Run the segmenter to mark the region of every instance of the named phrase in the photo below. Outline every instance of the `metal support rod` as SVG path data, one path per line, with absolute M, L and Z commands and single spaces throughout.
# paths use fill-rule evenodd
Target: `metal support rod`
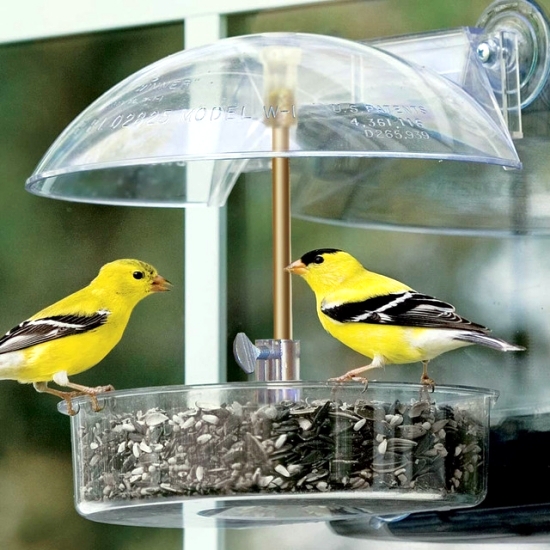
M 288 152 L 290 148 L 290 127 L 296 124 L 295 101 L 294 97 L 297 80 L 297 69 L 301 56 L 301 49 L 289 47 L 265 47 L 261 53 L 261 60 L 264 66 L 264 94 L 267 111 L 273 112 L 276 116 L 266 118 L 265 123 L 272 127 L 272 150 L 274 155 L 272 161 L 272 223 L 273 245 L 273 282 L 274 340 L 292 340 L 291 287 L 290 274 L 283 269 L 291 262 L 290 177 L 289 157 L 277 154 Z M 285 374 L 283 378 L 292 377 L 292 371 Z
M 272 161 L 272 222 L 273 244 L 273 292 L 274 314 L 274 339 L 291 340 L 292 336 L 291 281 L 290 274 L 283 269 L 291 262 L 291 231 L 290 208 L 290 166 L 288 157 L 274 157 Z M 289 146 L 289 126 L 272 126 L 272 145 L 274 151 L 287 151 Z

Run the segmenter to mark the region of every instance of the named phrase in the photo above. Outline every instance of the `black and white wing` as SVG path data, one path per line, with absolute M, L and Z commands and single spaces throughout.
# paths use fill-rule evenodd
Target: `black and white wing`
M 38 319 L 28 320 L 23 322 L 6 333 L 0 340 L 0 354 L 21 350 L 32 346 L 68 336 L 83 333 L 98 328 L 106 322 L 110 312 L 107 310 L 101 310 L 89 315 L 80 314 L 68 315 L 56 315 Z
M 471 330 L 485 333 L 489 331 L 486 327 L 469 321 L 458 315 L 452 305 L 427 295 L 410 290 L 368 298 L 357 302 L 335 303 L 325 302 L 321 305 L 321 311 L 330 318 L 341 323 L 362 323 L 405 326 L 410 327 L 455 329 Z

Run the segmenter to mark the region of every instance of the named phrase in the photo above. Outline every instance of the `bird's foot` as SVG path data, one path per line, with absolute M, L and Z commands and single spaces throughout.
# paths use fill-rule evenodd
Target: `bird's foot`
M 59 392 L 57 395 L 65 401 L 67 409 L 67 413 L 70 417 L 76 415 L 78 411 L 73 408 L 72 401 L 73 398 L 82 396 L 83 392 L 73 391 L 71 392 Z
M 88 388 L 90 394 L 99 395 L 97 394 L 103 393 L 110 392 L 115 390 L 114 386 L 109 384 L 109 385 L 102 386 L 98 386 L 93 388 Z M 87 391 L 83 390 L 81 390 L 85 393 L 89 393 Z
M 357 381 L 363 383 L 364 385 L 362 392 L 363 393 L 365 393 L 367 391 L 369 382 L 368 379 L 367 379 L 363 377 L 353 377 L 352 379 L 353 381 Z
M 338 377 L 329 378 L 328 381 L 335 382 L 357 381 L 363 382 L 367 382 L 367 379 L 359 376 L 354 375 L 351 371 L 347 373 Z
M 97 397 L 100 394 L 107 392 L 114 391 L 114 386 L 110 385 L 91 387 L 81 385 L 70 382 L 68 382 L 64 385 L 75 389 L 78 395 L 86 395 L 90 398 L 92 409 L 95 413 L 101 411 L 103 407 L 100 406 Z
M 335 382 L 340 383 L 350 381 L 359 382 L 364 384 L 363 392 L 367 391 L 368 385 L 368 379 L 360 376 L 354 375 L 353 372 L 349 372 L 341 376 L 327 379 L 330 382 Z
M 106 385 L 104 386 L 99 386 L 92 388 L 87 388 L 82 390 L 82 393 L 89 396 L 91 402 L 92 410 L 95 412 L 100 412 L 104 407 L 100 406 L 97 397 L 97 395 L 115 390 L 114 386 L 110 385 Z
M 421 383 L 423 387 L 423 389 L 428 389 L 432 394 L 435 389 L 435 381 L 425 373 L 421 376 L 420 384 Z
M 69 392 L 63 391 L 48 387 L 47 382 L 35 382 L 33 385 L 36 391 L 40 393 L 48 393 L 54 395 L 59 398 L 64 400 L 67 408 L 67 412 L 70 416 L 74 416 L 77 412 L 73 407 L 72 403 L 72 399 L 81 396 L 85 394 L 81 391 L 77 390 Z

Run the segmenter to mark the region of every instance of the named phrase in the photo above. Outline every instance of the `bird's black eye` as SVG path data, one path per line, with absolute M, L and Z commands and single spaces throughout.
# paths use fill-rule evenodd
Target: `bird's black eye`
M 133 272 L 133 277 L 138 280 L 143 278 L 144 277 L 144 273 L 141 271 L 137 271 Z
M 320 264 L 324 262 L 324 257 L 320 255 L 318 255 L 313 259 L 313 263 L 318 264 Z

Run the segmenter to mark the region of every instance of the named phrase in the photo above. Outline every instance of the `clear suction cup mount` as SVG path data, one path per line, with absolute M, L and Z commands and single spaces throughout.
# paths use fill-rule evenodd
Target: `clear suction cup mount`
M 520 0 L 498 0 L 490 5 L 481 15 L 476 26 L 485 30 L 488 37 L 487 41 L 481 42 L 478 48 L 478 54 L 488 73 L 490 80 L 496 79 L 498 71 L 497 51 L 500 46 L 491 37 L 501 34 L 505 37 L 502 46 L 508 51 L 517 45 L 517 55 L 519 70 L 519 81 L 522 110 L 530 105 L 539 97 L 547 98 L 544 104 L 548 105 L 548 99 L 550 67 L 550 40 L 549 23 L 547 18 L 539 6 L 534 1 Z M 498 95 L 498 85 L 493 87 Z M 512 44 L 512 40 L 516 40 L 516 44 Z

